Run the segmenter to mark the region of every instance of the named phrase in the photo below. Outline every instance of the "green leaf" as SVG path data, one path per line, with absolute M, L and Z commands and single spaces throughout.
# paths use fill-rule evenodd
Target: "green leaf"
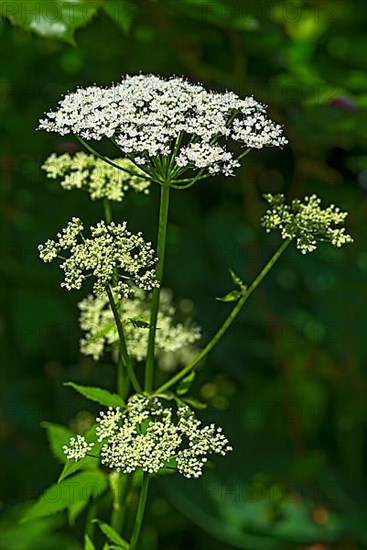
M 0 0 L 0 15 L 10 20 L 12 24 L 16 25 L 45 37 L 62 40 L 75 45 L 74 35 L 75 31 L 89 22 L 95 14 L 98 8 L 99 0 L 25 0 L 11 0 L 13 1 Z
M 177 395 L 181 396 L 184 395 L 189 391 L 196 376 L 196 372 L 192 371 L 188 376 L 184 377 L 177 387 L 176 391 Z
M 93 542 L 92 542 L 90 538 L 86 533 L 85 538 L 84 550 L 95 550 L 95 546 Z
M 126 540 L 125 540 L 109 525 L 95 518 L 94 522 L 98 524 L 98 525 L 101 530 L 105 535 L 112 543 L 116 544 L 118 548 L 123 548 L 121 549 L 127 550 L 129 549 L 129 545 Z
M 101 388 L 95 387 L 81 386 L 76 384 L 72 382 L 67 382 L 63 385 L 71 387 L 79 393 L 88 399 L 97 402 L 103 406 L 116 408 L 117 407 L 124 407 L 125 404 L 122 398 L 118 395 Z
M 93 470 L 97 468 L 98 464 L 98 460 L 92 457 L 87 457 L 79 461 L 68 460 L 64 466 L 61 472 L 57 482 L 60 484 L 65 478 L 69 477 L 76 472 L 82 470 Z
M 201 410 L 205 409 L 207 408 L 207 404 L 203 403 L 200 401 L 193 398 L 186 397 L 188 398 L 183 398 L 182 401 L 186 404 L 196 409 Z
M 73 503 L 68 507 L 68 521 L 70 526 L 74 526 L 77 518 L 82 512 L 88 504 L 88 501 L 77 501 Z
M 55 457 L 61 461 L 61 462 L 66 463 L 67 459 L 62 449 L 63 445 L 68 443 L 73 434 L 67 427 L 49 422 L 42 422 L 41 426 L 46 429 L 48 441 L 51 449 Z
M 104 0 L 102 7 L 107 14 L 115 21 L 117 22 L 124 32 L 128 32 L 130 28 L 135 14 L 136 7 L 133 1 L 127 0 Z
M 49 516 L 60 512 L 81 501 L 85 502 L 92 498 L 96 498 L 102 494 L 108 486 L 107 477 L 103 472 L 97 470 L 93 472 L 83 472 L 65 480 L 58 484 L 54 484 L 45 491 L 38 500 L 27 512 L 21 522 L 29 521 L 37 518 Z
M 229 269 L 229 270 L 232 280 L 234 283 L 242 288 L 246 287 L 245 286 L 241 278 L 237 275 L 236 274 L 232 269 Z
M 217 297 L 216 300 L 224 302 L 233 302 L 237 301 L 241 298 L 243 294 L 241 291 L 237 290 L 233 290 L 223 297 Z
M 133 324 L 134 328 L 150 328 L 150 324 L 145 320 L 141 317 L 140 317 L 136 316 L 138 317 L 129 318 L 129 321 Z

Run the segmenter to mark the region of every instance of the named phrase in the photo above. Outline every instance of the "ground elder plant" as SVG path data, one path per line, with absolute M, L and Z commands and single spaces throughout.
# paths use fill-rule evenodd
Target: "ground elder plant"
M 221 300 L 234 303 L 231 312 L 208 342 L 201 342 L 201 329 L 176 306 L 170 291 L 162 289 L 170 193 L 177 193 L 216 175 L 234 177 L 243 160 L 252 150 L 287 145 L 282 128 L 268 117 L 266 107 L 251 97 L 241 98 L 231 92 L 218 93 L 176 77 L 167 79 L 152 75 L 125 76 L 120 82 L 107 88 L 92 86 L 68 94 L 40 121 L 40 129 L 65 135 L 72 134 L 86 150 L 73 155 L 49 156 L 43 167 L 48 177 L 59 180 L 63 189 L 82 189 L 93 200 L 101 200 L 103 219 L 86 228 L 77 213 L 56 236 L 39 245 L 39 256 L 45 262 L 58 262 L 63 274 L 61 286 L 70 291 L 86 291 L 79 299 L 81 351 L 98 361 L 105 356 L 114 366 L 116 383 L 114 388 L 81 386 L 71 382 L 67 384 L 86 398 L 100 404 L 101 410 L 87 433 L 72 434 L 65 428 L 48 425 L 48 436 L 64 465 L 57 485 L 51 487 L 27 513 L 26 520 L 66 509 L 71 523 L 88 507 L 85 517 L 85 549 L 96 549 L 94 522 L 98 524 L 106 539 L 104 547 L 137 550 L 143 524 L 150 479 L 168 472 L 194 479 L 202 476 L 213 455 L 226 456 L 237 443 L 228 441 L 220 426 L 202 425 L 196 409 L 201 405 L 190 396 L 190 387 L 197 367 L 225 334 L 254 291 L 291 243 L 303 254 L 313 252 L 322 240 L 339 247 L 352 241 L 343 226 L 347 214 L 333 205 L 323 209 L 320 199 L 314 195 L 288 203 L 283 195 L 264 195 L 269 207 L 260 222 L 266 232 L 278 231 L 282 240 L 280 246 L 252 282 L 242 281 L 241 277 L 230 271 L 235 288 Z M 148 193 L 151 185 L 160 186 L 160 203 L 156 237 L 132 233 L 124 220 L 124 197 L 128 192 Z M 79 494 L 75 502 L 62 498 L 50 509 L 50 494 L 70 483 L 85 484 L 87 479 L 97 490 Z M 131 485 L 140 489 L 132 530 L 126 520 L 127 498 Z M 98 141 L 110 141 L 116 149 L 116 159 L 107 157 L 99 151 Z M 111 505 L 110 521 L 105 521 L 106 503 Z M 156 382 L 158 368 L 164 381 L 159 387 Z M 112 216 L 111 202 L 116 204 Z

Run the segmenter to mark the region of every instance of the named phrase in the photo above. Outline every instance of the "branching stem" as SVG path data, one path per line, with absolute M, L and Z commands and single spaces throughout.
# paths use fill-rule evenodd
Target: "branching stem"
M 232 324 L 248 299 L 274 265 L 290 243 L 290 240 L 285 240 L 255 279 L 244 294 L 236 304 L 227 318 L 219 329 L 210 341 L 194 360 L 186 366 L 169 380 L 158 388 L 155 393 L 160 394 L 166 391 L 191 372 L 208 354 L 216 345 Z

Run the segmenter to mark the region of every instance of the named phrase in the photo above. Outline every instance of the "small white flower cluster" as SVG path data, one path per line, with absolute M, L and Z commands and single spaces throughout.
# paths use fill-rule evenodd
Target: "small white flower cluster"
M 296 239 L 296 247 L 304 254 L 314 251 L 317 247 L 317 241 L 326 241 L 337 247 L 353 241 L 352 237 L 345 232 L 345 228 L 337 228 L 334 226 L 343 224 L 347 216 L 347 212 L 343 212 L 333 204 L 325 209 L 321 209 L 321 199 L 315 195 L 305 197 L 302 201 L 298 199 L 293 200 L 290 205 L 286 204 L 284 195 L 280 194 L 275 195 L 267 194 L 265 198 L 271 207 L 265 214 L 260 222 L 267 232 L 273 230 L 280 230 L 283 239 Z
M 57 110 L 47 113 L 45 119 L 40 121 L 40 128 L 63 135 L 73 133 L 87 140 L 100 140 L 105 137 L 113 139 L 125 155 L 132 157 L 137 164 L 144 165 L 159 155 L 177 155 L 175 166 L 180 174 L 186 169 L 206 169 L 213 174 L 220 172 L 226 175 L 233 175 L 233 169 L 240 165 L 232 153 L 227 150 L 225 144 L 230 139 L 238 143 L 243 147 L 260 149 L 267 146 L 281 147 L 287 143 L 280 126 L 267 117 L 266 108 L 251 96 L 242 99 L 233 92 L 220 93 L 208 90 L 199 84 L 192 84 L 182 78 L 173 77 L 167 80 L 155 75 L 125 76 L 121 82 L 108 88 L 93 86 L 79 89 L 75 92 L 67 94 L 60 102 Z
M 57 241 L 49 240 L 38 247 L 41 260 L 49 262 L 58 257 L 64 259 L 60 266 L 64 273 L 64 280 L 61 285 L 69 290 L 74 289 L 80 289 L 87 277 L 92 276 L 96 279 L 92 290 L 98 295 L 105 293 L 107 284 L 113 286 L 115 294 L 121 298 L 130 296 L 133 291 L 131 284 L 148 291 L 159 286 L 154 268 L 157 259 L 150 242 L 145 242 L 141 233 L 133 234 L 128 231 L 126 222 L 120 224 L 100 222 L 95 226 L 90 227 L 91 237 L 85 238 L 82 233 L 83 225 L 79 218 L 73 218 L 57 237 Z M 68 250 L 70 255 L 67 259 L 61 254 Z M 115 277 L 119 278 L 118 283 Z
M 94 447 L 94 443 L 88 443 L 83 436 L 77 435 L 76 437 L 72 437 L 69 442 L 69 446 L 65 445 L 62 448 L 65 454 L 68 459 L 78 461 L 86 457 L 89 452 Z
M 188 321 L 176 324 L 175 319 L 180 312 L 179 304 L 177 310 L 172 304 L 172 293 L 166 289 L 162 289 L 160 297 L 160 306 L 157 323 L 156 344 L 156 354 L 158 366 L 163 370 L 172 370 L 178 365 L 190 362 L 198 351 L 194 345 L 201 337 L 201 331 L 199 327 Z M 80 325 L 85 334 L 80 343 L 81 352 L 98 360 L 104 352 L 105 347 L 117 347 L 119 342 L 118 334 L 111 309 L 106 296 L 95 297 L 91 295 L 79 302 L 80 316 Z M 147 351 L 147 329 L 134 322 L 135 319 L 149 322 L 151 300 L 150 296 L 140 289 L 135 289 L 134 294 L 122 302 L 120 309 L 128 351 L 130 356 L 139 361 L 145 360 Z
M 179 473 L 188 478 L 198 478 L 202 473 L 209 454 L 219 454 L 224 455 L 232 449 L 220 428 L 216 428 L 214 424 L 202 427 L 201 423 L 187 406 L 179 406 L 176 411 L 170 407 L 163 405 L 162 399 L 136 394 L 129 399 L 126 410 L 114 409 L 110 408 L 106 413 L 101 413 L 97 419 L 97 427 L 96 432 L 98 441 L 102 443 L 100 454 L 102 464 L 127 474 L 139 469 L 151 473 L 156 473 L 163 468 L 175 464 Z M 68 447 L 65 447 L 67 453 L 72 454 L 71 458 L 75 458 L 75 454 L 80 459 L 88 453 L 87 449 L 71 453 Z
M 105 198 L 112 201 L 122 201 L 127 191 L 130 189 L 147 194 L 149 190 L 150 181 L 141 177 L 142 173 L 132 162 L 127 159 L 114 159 L 114 163 L 133 174 L 133 175 L 113 167 L 101 159 L 83 152 L 78 152 L 73 156 L 66 154 L 60 155 L 52 154 L 45 162 L 42 167 L 45 171 L 48 177 L 54 179 L 58 177 L 62 177 L 61 185 L 65 190 L 76 189 L 86 189 L 89 193 L 92 200 L 101 199 Z

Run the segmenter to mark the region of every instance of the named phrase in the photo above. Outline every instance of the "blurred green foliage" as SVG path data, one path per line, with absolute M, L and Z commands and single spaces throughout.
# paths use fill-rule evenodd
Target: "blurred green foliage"
M 80 192 L 63 193 L 55 182 L 46 180 L 39 166 L 50 152 L 75 151 L 78 145 L 70 139 L 36 132 L 37 120 L 68 90 L 91 83 L 108 84 L 126 73 L 148 72 L 183 75 L 219 90 L 230 89 L 268 103 L 270 115 L 283 124 L 291 145 L 283 151 L 262 151 L 251 154 L 237 178 L 213 178 L 183 193 L 173 193 L 165 284 L 173 288 L 176 295 L 194 300 L 196 319 L 209 337 L 232 306 L 214 300 L 229 290 L 229 266 L 248 284 L 277 244 L 257 224 L 264 208 L 261 193 L 282 191 L 291 197 L 313 192 L 351 212 L 348 225 L 356 243 L 340 251 L 325 247 L 304 258 L 291 249 L 250 302 L 230 334 L 210 356 L 195 383 L 195 396 L 210 406 L 201 414 L 223 425 L 236 450 L 196 483 L 170 476 L 155 483 L 140 549 L 266 549 L 355 550 L 367 547 L 366 507 L 366 373 L 367 173 L 366 136 L 367 132 L 366 15 L 362 0 L 241 1 L 237 0 L 90 0 L 35 2 L 1 0 L 1 52 L 4 60 L 0 82 L 3 135 L 1 153 L 2 399 L 1 429 L 3 517 L 0 526 L 1 545 L 4 550 L 81 549 L 84 515 L 76 519 L 77 540 L 60 515 L 19 525 L 17 521 L 26 506 L 56 479 L 61 467 L 50 454 L 42 420 L 66 424 L 74 431 L 96 410 L 62 385 L 67 380 L 113 388 L 114 372 L 111 364 L 97 364 L 78 353 L 77 295 L 60 290 L 58 268 L 47 268 L 37 259 L 37 246 L 75 214 L 94 222 L 100 215 L 99 204 L 88 204 Z M 155 239 L 157 192 L 147 197 L 134 196 L 113 210 L 116 216 Z

